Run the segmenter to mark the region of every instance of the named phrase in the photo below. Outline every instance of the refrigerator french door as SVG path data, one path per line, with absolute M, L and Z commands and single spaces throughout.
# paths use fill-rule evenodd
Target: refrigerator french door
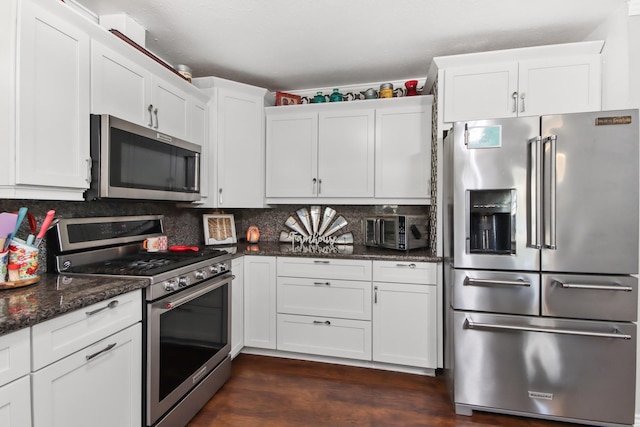
M 638 255 L 638 110 L 624 110 L 536 117 L 459 122 L 454 127 L 453 166 L 454 170 L 453 197 L 454 262 L 456 268 L 557 271 L 602 274 L 637 274 Z

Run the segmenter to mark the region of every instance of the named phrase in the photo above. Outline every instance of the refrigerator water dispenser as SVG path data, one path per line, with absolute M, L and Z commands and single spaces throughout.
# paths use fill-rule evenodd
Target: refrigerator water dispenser
M 467 236 L 468 246 L 468 253 L 504 254 L 509 255 L 515 253 L 515 202 L 515 190 L 507 189 L 503 190 L 467 190 L 468 201 L 467 210 L 469 232 Z

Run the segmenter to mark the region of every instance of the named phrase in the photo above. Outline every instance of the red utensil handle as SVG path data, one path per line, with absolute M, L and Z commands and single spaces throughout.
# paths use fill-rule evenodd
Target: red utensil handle
M 46 215 L 44 221 L 38 234 L 36 237 L 38 239 L 42 239 L 44 236 L 55 215 L 55 210 L 49 210 Z

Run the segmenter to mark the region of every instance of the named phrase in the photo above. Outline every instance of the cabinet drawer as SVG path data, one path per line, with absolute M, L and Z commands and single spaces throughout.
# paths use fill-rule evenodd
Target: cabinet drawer
M 373 261 L 373 281 L 417 284 L 437 284 L 436 274 L 437 270 L 437 263 L 419 262 L 381 261 Z
M 141 291 L 134 291 L 86 307 L 36 325 L 32 327 L 33 365 L 34 371 L 92 344 L 141 320 L 142 316 L 142 302 Z
M 30 369 L 30 328 L 25 328 L 0 337 L 0 386 L 1 386 L 29 373 Z
M 315 258 L 277 257 L 277 272 L 278 276 L 332 279 L 353 280 L 361 280 L 370 281 L 372 276 L 371 273 L 371 261 L 361 260 L 354 260 Z
M 332 317 L 347 319 L 371 320 L 371 286 L 370 282 L 327 279 L 318 279 L 279 277 L 277 281 L 277 305 L 279 313 Z
M 278 321 L 277 348 L 279 350 L 319 355 L 350 358 L 364 360 L 371 360 L 371 323 L 367 321 L 349 320 L 318 317 L 278 314 Z

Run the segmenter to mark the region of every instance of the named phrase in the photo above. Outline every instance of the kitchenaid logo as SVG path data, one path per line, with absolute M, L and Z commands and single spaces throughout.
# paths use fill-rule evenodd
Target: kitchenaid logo
M 530 398 L 534 399 L 553 400 L 553 394 L 551 393 L 547 393 L 532 391 L 528 391 L 528 394 Z

